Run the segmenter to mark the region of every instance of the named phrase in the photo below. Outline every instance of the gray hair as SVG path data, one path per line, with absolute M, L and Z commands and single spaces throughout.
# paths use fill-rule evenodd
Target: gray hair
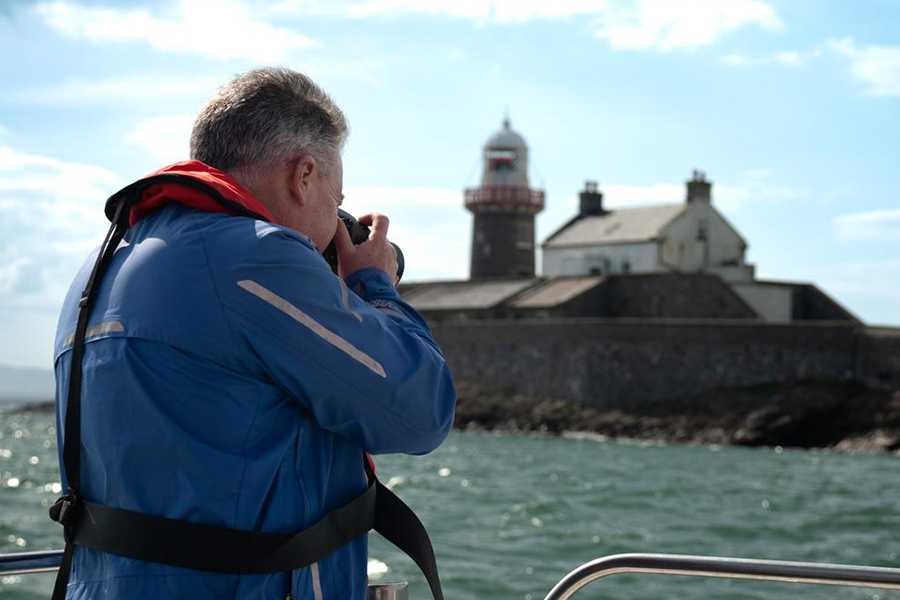
M 348 133 L 348 127 L 343 113 L 326 93 L 307 76 L 287 68 L 261 68 L 242 74 L 221 88 L 197 116 L 191 133 L 190 152 L 192 158 L 224 171 L 244 170 L 302 156 L 310 156 L 327 169 L 339 153 Z

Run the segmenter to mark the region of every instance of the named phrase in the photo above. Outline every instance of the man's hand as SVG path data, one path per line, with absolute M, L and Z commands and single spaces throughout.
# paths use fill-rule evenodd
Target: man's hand
M 338 217 L 338 224 L 334 239 L 335 246 L 337 251 L 340 277 L 345 278 L 351 274 L 366 268 L 375 268 L 387 273 L 393 283 L 397 285 L 397 273 L 398 265 L 395 251 L 386 238 L 390 220 L 386 216 L 376 213 L 360 216 L 359 222 L 371 228 L 368 240 L 359 245 L 354 245 L 343 222 Z

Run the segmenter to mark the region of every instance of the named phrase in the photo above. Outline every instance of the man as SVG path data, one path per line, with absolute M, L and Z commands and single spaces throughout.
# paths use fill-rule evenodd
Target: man
M 80 496 L 91 503 L 220 527 L 267 532 L 300 532 L 367 489 L 363 452 L 427 453 L 441 444 L 452 424 L 455 394 L 447 366 L 425 323 L 395 292 L 396 256 L 387 240 L 388 218 L 375 214 L 360 219 L 373 228 L 369 240 L 355 247 L 335 215 L 342 198 L 341 148 L 348 129 L 340 109 L 309 78 L 287 69 L 264 69 L 247 72 L 224 87 L 199 114 L 191 135 L 191 160 L 167 167 L 116 195 L 137 194 L 129 215 L 130 227 L 101 281 L 88 323 L 81 379 Z M 67 599 L 155 598 L 362 599 L 366 592 L 367 539 L 362 535 L 306 568 L 260 575 L 219 574 L 147 562 L 75 545 Z M 74 280 L 60 318 L 55 349 L 59 432 L 63 435 L 78 305 L 95 260 L 93 256 Z M 334 275 L 320 254 L 333 238 L 338 250 L 341 279 Z

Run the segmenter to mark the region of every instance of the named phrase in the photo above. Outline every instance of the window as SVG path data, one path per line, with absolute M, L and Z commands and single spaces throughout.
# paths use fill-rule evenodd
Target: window
M 708 238 L 708 225 L 706 219 L 701 219 L 698 224 L 697 241 L 705 242 Z
M 509 150 L 490 150 L 486 153 L 488 164 L 488 169 L 493 172 L 507 172 L 515 170 L 516 156 L 516 152 Z

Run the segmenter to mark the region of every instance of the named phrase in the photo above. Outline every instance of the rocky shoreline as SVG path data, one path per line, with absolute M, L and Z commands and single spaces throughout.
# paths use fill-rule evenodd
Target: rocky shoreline
M 482 430 L 559 435 L 575 432 L 594 434 L 606 437 L 671 443 L 824 448 L 842 452 L 888 452 L 900 454 L 900 390 L 893 393 L 844 382 L 808 381 L 789 384 L 769 384 L 743 388 L 724 389 L 687 399 L 675 399 L 636 410 L 600 410 L 559 399 L 489 391 L 477 383 L 462 381 L 456 383 L 459 397 L 454 427 L 461 430 Z M 55 406 L 51 401 L 13 407 L 11 412 L 52 412 Z
M 539 398 L 510 393 L 489 392 L 476 383 L 458 382 L 459 399 L 455 423 L 457 429 L 544 433 L 554 435 L 575 431 L 598 434 L 606 437 L 684 443 L 811 448 L 826 448 L 844 452 L 891 452 L 900 454 L 900 392 L 892 393 L 843 382 L 807 381 L 790 384 L 770 384 L 744 388 L 724 389 L 687 399 L 675 399 L 653 406 L 643 406 L 638 410 L 600 410 L 553 398 Z

